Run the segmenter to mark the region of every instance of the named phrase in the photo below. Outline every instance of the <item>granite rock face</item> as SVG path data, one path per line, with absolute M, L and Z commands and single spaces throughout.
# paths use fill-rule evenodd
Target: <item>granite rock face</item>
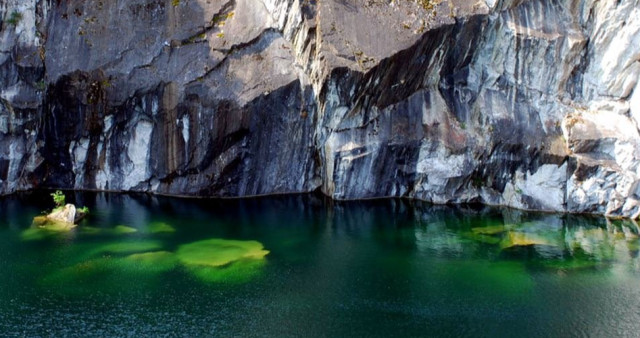
M 0 54 L 0 193 L 40 187 L 152 192 L 161 194 L 229 197 L 320 190 L 334 199 L 404 196 L 439 203 L 477 202 L 529 209 L 593 213 L 637 218 L 640 213 L 640 135 L 637 128 L 640 112 L 640 0 L 482 0 L 478 1 L 346 0 L 135 0 L 123 2 L 95 0 L 8 0 L 0 4 L 1 29 Z

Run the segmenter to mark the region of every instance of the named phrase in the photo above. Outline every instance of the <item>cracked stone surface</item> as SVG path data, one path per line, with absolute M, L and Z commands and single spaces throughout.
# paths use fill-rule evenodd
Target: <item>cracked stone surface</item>
M 637 218 L 640 213 L 640 135 L 637 128 L 640 117 L 640 0 L 601 1 L 591 0 L 446 0 L 425 2 L 408 0 L 136 0 L 126 1 L 80 0 L 4 0 L 0 7 L 0 194 L 41 187 L 150 192 L 174 195 L 230 197 L 320 190 L 335 199 L 403 196 L 439 203 L 471 202 L 563 212 L 582 212 Z

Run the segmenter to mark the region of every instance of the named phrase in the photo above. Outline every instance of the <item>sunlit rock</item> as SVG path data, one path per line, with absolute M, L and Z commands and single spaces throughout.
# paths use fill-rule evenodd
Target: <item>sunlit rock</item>
M 69 224 L 69 227 L 73 227 L 76 222 L 76 207 L 72 204 L 67 204 L 61 208 L 57 208 L 52 212 L 45 217 L 50 221 Z

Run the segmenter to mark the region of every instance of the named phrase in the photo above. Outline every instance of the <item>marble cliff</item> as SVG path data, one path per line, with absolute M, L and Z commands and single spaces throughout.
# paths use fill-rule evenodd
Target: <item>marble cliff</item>
M 320 191 L 335 199 L 402 196 L 440 203 L 476 202 L 528 209 L 591 213 L 637 218 L 640 214 L 640 84 L 640 0 L 253 0 L 2 0 L 0 10 L 0 193 L 46 187 L 223 197 Z

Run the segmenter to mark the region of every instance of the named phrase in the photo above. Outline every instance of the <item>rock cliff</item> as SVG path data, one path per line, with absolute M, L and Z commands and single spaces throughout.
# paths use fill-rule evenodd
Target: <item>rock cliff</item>
M 478 0 L 230 0 L 6 0 L 0 3 L 0 193 L 42 187 L 152 192 L 161 194 L 229 197 L 320 190 L 335 199 L 402 196 L 440 203 L 476 202 L 530 209 L 593 213 L 636 218 L 640 213 L 640 135 L 637 128 L 640 114 L 640 0 Z

